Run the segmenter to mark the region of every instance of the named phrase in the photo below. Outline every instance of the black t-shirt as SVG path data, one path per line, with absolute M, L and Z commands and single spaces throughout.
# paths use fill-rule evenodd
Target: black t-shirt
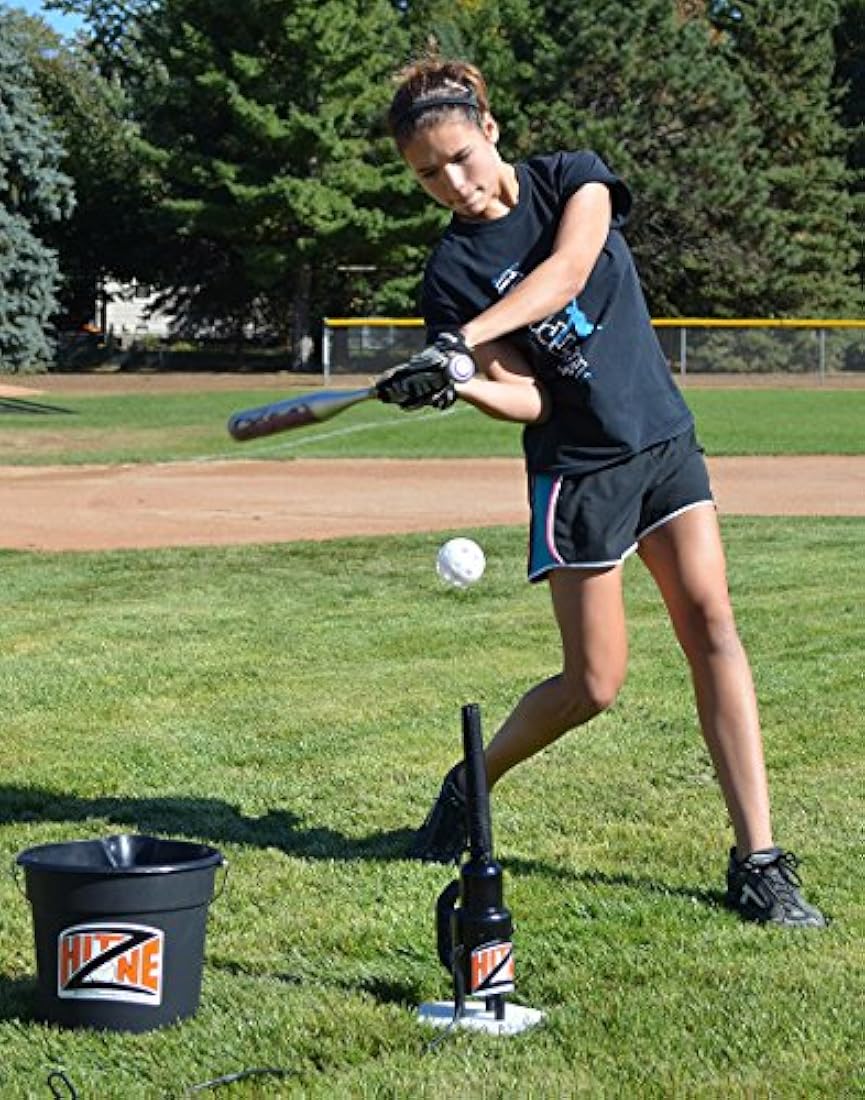
M 651 323 L 631 253 L 619 230 L 626 221 L 632 201 L 628 189 L 593 152 L 584 151 L 539 157 L 516 165 L 519 188 L 518 204 L 504 217 L 488 221 L 469 221 L 455 216 L 428 261 L 424 281 L 422 306 L 430 340 L 441 331 L 460 327 L 497 301 L 549 256 L 566 202 L 585 182 L 600 181 L 610 188 L 613 213 L 609 235 L 582 293 L 558 313 L 508 336 L 528 359 L 551 398 L 551 415 L 544 424 L 527 426 L 522 437 L 529 471 L 578 472 L 610 465 L 690 428 L 692 415 L 677 389 Z

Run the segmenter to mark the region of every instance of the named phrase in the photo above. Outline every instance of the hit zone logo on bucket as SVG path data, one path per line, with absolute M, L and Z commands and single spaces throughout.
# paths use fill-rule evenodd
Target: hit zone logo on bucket
M 162 930 L 146 926 L 118 923 L 100 923 L 92 922 L 63 929 L 58 938 L 58 998 L 116 1001 L 140 1004 L 161 1005 L 163 976 L 164 935 Z

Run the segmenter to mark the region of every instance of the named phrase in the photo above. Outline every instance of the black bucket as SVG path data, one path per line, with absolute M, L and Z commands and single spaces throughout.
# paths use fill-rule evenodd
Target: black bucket
M 125 834 L 102 839 L 42 845 L 20 852 L 15 862 L 25 870 L 26 895 L 32 906 L 37 966 L 39 1019 L 63 1026 L 137 1032 L 146 1031 L 193 1016 L 199 1006 L 208 906 L 213 898 L 216 869 L 225 862 L 219 850 L 200 844 Z

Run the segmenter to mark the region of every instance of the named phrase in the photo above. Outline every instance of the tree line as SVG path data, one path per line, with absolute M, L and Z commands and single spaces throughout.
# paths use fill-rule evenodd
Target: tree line
M 860 316 L 865 304 L 865 0 L 599 0 L 243 0 L 49 0 L 49 6 L 80 15 L 87 30 L 64 42 L 41 21 L 0 3 L 0 366 L 16 371 L 51 360 L 51 332 L 89 321 L 103 279 L 135 280 L 160 287 L 183 335 L 241 341 L 255 335 L 297 349 L 324 315 L 415 314 L 424 258 L 446 219 L 411 180 L 383 127 L 395 69 L 429 48 L 471 59 L 486 74 L 506 160 L 562 149 L 593 148 L 629 183 L 637 200 L 628 233 L 654 314 L 673 316 Z

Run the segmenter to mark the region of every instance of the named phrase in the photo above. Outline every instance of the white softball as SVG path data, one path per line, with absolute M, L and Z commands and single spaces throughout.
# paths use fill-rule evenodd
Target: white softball
M 486 560 L 482 549 L 473 539 L 458 537 L 445 542 L 438 551 L 436 565 L 437 573 L 444 582 L 459 588 L 468 587 L 481 579 L 485 570 Z

